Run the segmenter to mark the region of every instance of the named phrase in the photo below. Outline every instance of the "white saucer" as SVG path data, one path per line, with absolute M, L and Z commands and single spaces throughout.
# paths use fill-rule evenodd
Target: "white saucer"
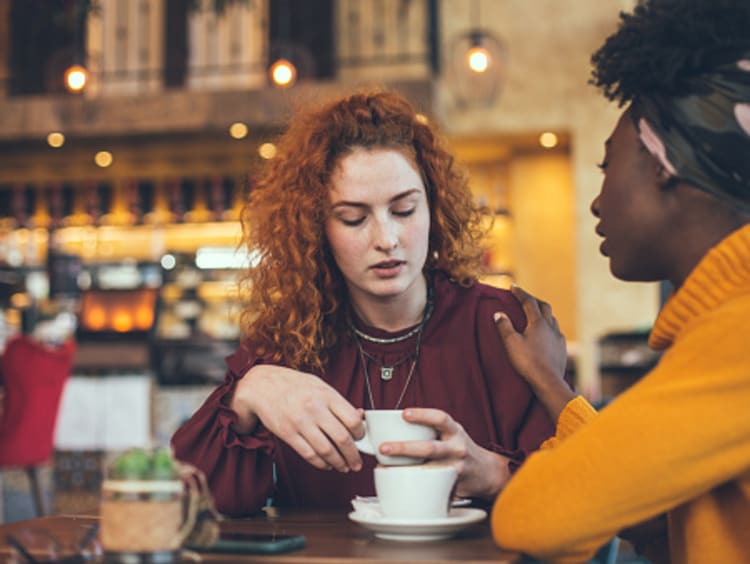
M 349 519 L 374 532 L 376 537 L 389 540 L 402 541 L 430 541 L 448 538 L 460 530 L 474 523 L 482 521 L 487 515 L 485 511 L 477 508 L 452 508 L 447 517 L 438 519 L 395 519 L 379 516 L 358 514 L 358 512 L 352 512 L 348 514 Z

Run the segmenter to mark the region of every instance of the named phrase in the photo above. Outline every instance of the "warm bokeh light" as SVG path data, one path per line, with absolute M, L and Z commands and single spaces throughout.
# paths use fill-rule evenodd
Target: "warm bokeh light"
M 422 124 L 427 125 L 429 122 L 429 120 L 426 115 L 425 115 L 421 113 L 417 113 L 415 117 L 416 121 Z
M 276 155 L 276 150 L 277 152 L 276 146 L 272 143 L 269 142 L 261 144 L 258 150 L 259 155 L 264 159 L 273 159 Z
M 153 323 L 154 313 L 152 309 L 148 307 L 142 306 L 137 309 L 135 313 L 135 324 L 137 329 L 142 330 L 146 330 L 150 329 Z
M 59 132 L 50 132 L 47 137 L 47 142 L 50 147 L 57 148 L 61 147 L 65 143 L 65 138 L 63 134 Z
M 28 293 L 24 292 L 20 292 L 12 295 L 10 299 L 10 302 L 13 307 L 17 309 L 21 309 L 32 306 L 32 298 Z
M 88 329 L 96 331 L 104 329 L 106 321 L 106 313 L 104 309 L 100 307 L 95 307 L 86 312 L 85 323 Z
M 88 81 L 88 71 L 81 65 L 74 64 L 65 71 L 64 78 L 66 88 L 72 92 L 79 92 L 84 89 Z
M 247 125 L 241 122 L 235 122 L 230 126 L 229 131 L 231 137 L 235 139 L 241 139 L 245 138 L 248 134 L 248 129 Z
M 467 62 L 470 69 L 474 72 L 480 74 L 486 72 L 490 64 L 490 55 L 487 50 L 480 46 L 473 46 L 467 53 Z
M 558 140 L 557 135 L 551 132 L 545 132 L 540 135 L 539 140 L 540 145 L 545 148 L 553 148 L 558 145 Z
M 133 329 L 133 321 L 131 317 L 130 312 L 125 310 L 117 310 L 113 312 L 111 323 L 112 329 L 117 332 L 127 332 Z
M 270 75 L 275 85 L 282 87 L 287 87 L 292 85 L 295 81 L 297 72 L 295 67 L 288 59 L 277 59 L 270 68 Z
M 100 151 L 95 154 L 94 161 L 99 167 L 104 168 L 109 167 L 113 162 L 113 156 L 111 152 L 107 151 Z

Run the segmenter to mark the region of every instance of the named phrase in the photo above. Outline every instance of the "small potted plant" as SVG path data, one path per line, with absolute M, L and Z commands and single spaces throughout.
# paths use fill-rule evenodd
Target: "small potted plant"
M 151 451 L 132 449 L 118 455 L 108 467 L 106 478 L 102 485 L 101 516 L 101 543 L 106 553 L 148 553 L 152 555 L 156 553 L 176 553 L 195 526 L 202 493 L 201 489 L 202 475 L 197 480 L 193 479 L 199 471 L 176 462 L 167 449 Z

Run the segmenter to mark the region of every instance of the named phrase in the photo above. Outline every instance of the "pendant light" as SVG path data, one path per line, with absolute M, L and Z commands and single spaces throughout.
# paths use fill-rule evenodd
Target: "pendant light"
M 290 43 L 290 8 L 288 0 L 280 0 L 279 33 L 279 39 L 278 43 L 270 47 L 270 53 L 272 62 L 268 70 L 270 80 L 274 86 L 284 88 L 292 86 L 296 82 L 297 76 L 297 69 L 293 61 L 291 44 Z
M 503 43 L 485 28 L 481 27 L 480 8 L 481 0 L 472 0 L 471 9 L 471 29 L 456 36 L 450 44 L 447 72 L 448 85 L 458 107 L 478 106 L 482 107 L 491 106 L 496 100 L 501 91 L 507 68 L 507 51 Z

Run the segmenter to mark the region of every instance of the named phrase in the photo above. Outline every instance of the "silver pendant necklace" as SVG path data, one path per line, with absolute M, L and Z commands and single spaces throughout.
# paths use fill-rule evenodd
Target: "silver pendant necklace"
M 414 374 L 419 357 L 423 332 L 425 321 L 420 322 L 420 329 L 417 335 L 417 342 L 414 352 L 400 360 L 395 364 L 389 367 L 381 365 L 381 379 L 385 381 L 392 379 L 393 371 L 396 365 L 400 364 L 413 356 L 414 358 L 412 362 L 403 387 L 396 403 L 392 409 L 397 409 L 399 408 Z M 368 367 L 368 358 L 379 361 L 364 350 L 360 341 L 355 334 L 354 339 L 358 349 L 364 377 L 366 388 L 371 409 L 376 409 L 372 387 L 370 381 Z M 387 372 L 388 378 L 384 377 Z
M 368 335 L 357 329 L 349 319 L 349 323 L 359 354 L 371 409 L 376 409 L 368 368 L 368 359 L 380 365 L 380 379 L 385 382 L 392 380 L 395 367 L 413 357 L 403 388 L 393 409 L 398 409 L 402 402 L 408 387 L 413 377 L 419 357 L 424 327 L 431 316 L 434 309 L 432 299 L 432 288 L 428 284 L 428 294 L 424 312 L 421 320 L 417 327 L 402 336 L 389 339 L 382 339 Z M 417 340 L 414 352 L 409 354 L 390 365 L 383 364 L 378 358 L 364 350 L 360 338 L 380 344 L 387 344 L 403 341 L 416 334 Z
M 401 364 L 413 357 L 417 353 L 415 351 L 400 359 L 390 365 L 383 364 L 378 358 L 364 350 L 358 340 L 356 341 L 359 346 L 360 353 L 364 355 L 368 359 L 380 365 L 380 376 L 383 381 L 390 381 L 393 376 L 394 369 Z

